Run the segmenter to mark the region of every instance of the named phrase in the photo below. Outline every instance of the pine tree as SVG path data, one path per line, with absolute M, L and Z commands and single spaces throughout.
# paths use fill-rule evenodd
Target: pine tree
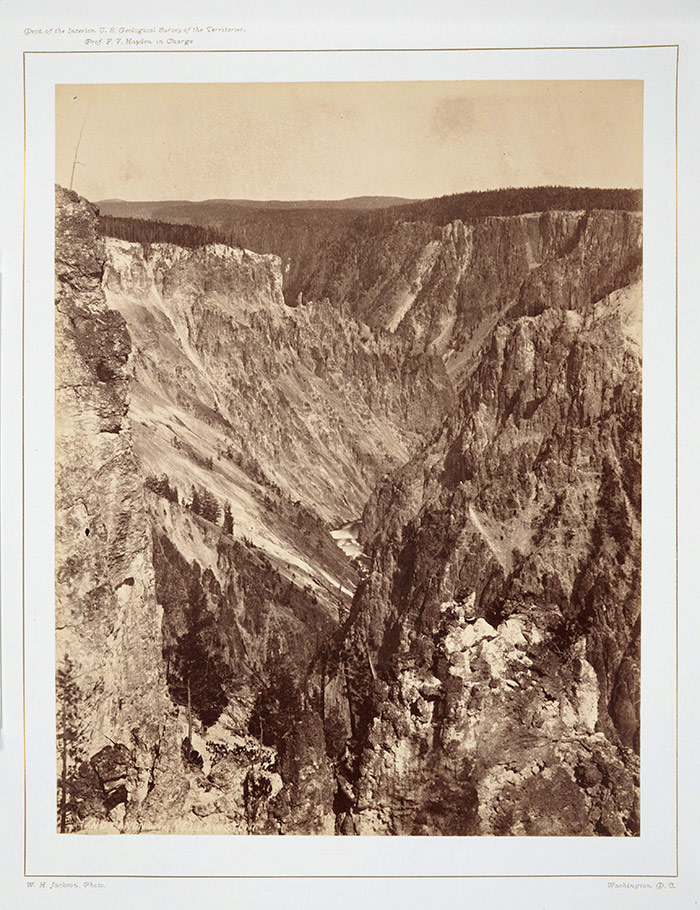
M 221 512 L 221 508 L 219 503 L 215 496 L 209 491 L 205 489 L 201 491 L 200 496 L 202 510 L 201 513 L 204 518 L 214 523 L 218 523 Z
M 281 658 L 267 669 L 267 678 L 265 684 L 258 693 L 249 722 L 249 731 L 265 744 L 280 747 L 285 739 L 290 735 L 300 720 L 303 708 L 303 700 L 297 677 L 297 673 L 290 659 Z
M 223 531 L 230 536 L 233 535 L 234 521 L 231 510 L 230 504 L 227 502 L 224 507 L 223 516 Z
M 168 683 L 173 700 L 187 708 L 188 724 L 188 739 L 191 747 L 192 718 L 195 714 L 206 727 L 216 722 L 227 702 L 224 685 L 227 674 L 225 666 L 217 655 L 215 642 L 216 638 L 214 615 L 207 609 L 207 601 L 197 567 L 197 573 L 188 586 L 186 615 L 186 631 L 168 651 Z
M 81 728 L 79 712 L 80 693 L 75 678 L 73 664 L 66 653 L 62 666 L 58 668 L 56 675 L 57 711 L 57 742 L 61 758 L 61 774 L 59 782 L 59 831 L 64 834 L 67 831 L 71 778 L 82 758 L 82 750 L 80 746 L 80 738 Z

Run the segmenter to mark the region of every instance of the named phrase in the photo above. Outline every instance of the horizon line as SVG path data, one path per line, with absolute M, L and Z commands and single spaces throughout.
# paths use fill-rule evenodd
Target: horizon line
M 128 199 L 120 196 L 102 197 L 93 201 L 97 203 L 102 202 L 147 203 L 179 203 L 251 202 L 272 204 L 307 203 L 333 203 L 348 202 L 363 199 L 399 199 L 411 203 L 471 194 L 494 192 L 503 192 L 519 190 L 562 189 L 571 190 L 594 190 L 636 192 L 643 192 L 643 187 L 627 186 L 607 186 L 596 184 L 577 185 L 571 184 L 524 184 L 526 185 L 489 187 L 482 189 L 471 189 L 445 193 L 433 196 L 409 197 L 391 194 L 378 194 L 366 193 L 350 196 L 343 196 L 335 198 L 326 198 L 303 197 L 291 199 L 240 197 L 210 197 L 198 199 L 182 197 Z

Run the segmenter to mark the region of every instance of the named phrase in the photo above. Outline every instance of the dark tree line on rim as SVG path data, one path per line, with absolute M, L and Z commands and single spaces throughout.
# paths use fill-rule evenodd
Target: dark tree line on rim
M 170 244 L 192 249 L 218 243 L 230 246 L 238 246 L 232 236 L 212 228 L 189 224 L 170 223 L 157 220 L 149 220 L 100 214 L 98 223 L 100 235 L 145 244 L 161 243 Z
M 469 192 L 434 198 L 406 205 L 378 210 L 362 214 L 353 223 L 353 228 L 364 230 L 371 228 L 377 229 L 396 220 L 423 222 L 443 225 L 453 221 L 498 216 L 513 216 L 551 211 L 577 211 L 608 210 L 637 212 L 642 210 L 642 191 L 635 189 L 613 189 L 544 186 L 540 187 L 512 188 Z

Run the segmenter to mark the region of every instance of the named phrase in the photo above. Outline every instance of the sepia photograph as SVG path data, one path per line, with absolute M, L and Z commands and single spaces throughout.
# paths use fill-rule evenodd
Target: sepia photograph
M 640 837 L 643 82 L 638 79 L 475 81 L 348 81 L 61 84 L 55 86 L 55 595 L 56 766 L 55 830 L 62 834 Z

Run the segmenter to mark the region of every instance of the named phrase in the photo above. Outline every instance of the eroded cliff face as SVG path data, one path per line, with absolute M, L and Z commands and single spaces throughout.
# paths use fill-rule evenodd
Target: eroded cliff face
M 641 261 L 641 217 L 635 212 L 589 211 L 556 211 L 504 217 L 480 217 L 470 221 L 454 220 L 443 225 L 398 219 L 377 231 L 357 229 L 328 247 L 302 285 L 301 297 L 345 300 L 358 315 L 372 326 L 381 326 L 411 341 L 415 349 L 439 352 L 458 386 L 470 375 L 476 353 L 497 322 L 511 307 L 543 306 L 547 300 L 558 307 L 575 309 L 626 283 Z
M 430 829 L 475 834 L 638 834 L 636 799 L 638 781 L 641 452 L 641 286 L 632 272 L 632 281 L 598 298 L 598 282 L 579 281 L 567 288 L 559 265 L 520 287 L 519 304 L 502 317 L 486 343 L 460 403 L 434 442 L 376 490 L 363 515 L 365 539 L 372 552 L 372 573 L 355 596 L 349 634 L 354 671 L 366 696 L 357 710 L 360 730 L 355 769 L 356 787 L 346 825 L 358 832 L 426 833 Z M 593 287 L 588 299 L 580 297 L 581 287 Z
M 451 401 L 451 386 L 439 357 L 415 357 L 408 347 L 358 321 L 347 307 L 322 301 L 295 308 L 284 305 L 280 259 L 218 245 L 192 250 L 159 244 L 149 246 L 108 239 L 104 286 L 108 301 L 125 317 L 136 348 L 133 405 L 137 442 L 146 461 L 163 461 L 163 453 L 152 449 L 179 445 L 199 451 L 203 460 L 214 456 L 225 473 L 225 459 L 256 463 L 259 471 L 291 497 L 313 507 L 325 519 L 336 522 L 358 515 L 379 475 L 405 462 Z M 177 475 L 179 458 L 172 452 L 172 469 Z
M 132 345 L 122 316 L 107 307 L 101 287 L 105 251 L 95 231 L 95 208 L 75 195 L 61 190 L 56 196 L 56 595 L 57 723 L 59 746 L 60 803 L 59 826 L 64 829 L 139 830 L 176 805 L 187 786 L 180 769 L 177 721 L 168 697 L 161 654 L 161 615 L 156 602 L 150 529 L 141 478 L 133 450 L 129 418 L 128 361 Z
M 374 232 L 344 231 L 335 250 L 316 250 L 298 306 L 284 304 L 280 259 L 216 244 L 197 249 L 97 238 L 95 209 L 76 195 L 58 191 L 57 227 L 57 620 L 59 791 L 68 794 L 65 816 L 70 830 L 291 834 L 635 834 L 638 830 L 641 316 L 641 219 L 630 212 L 560 212 L 434 224 L 399 221 Z M 368 577 L 335 545 L 329 531 L 360 516 Z M 230 509 L 224 515 L 194 506 L 194 497 Z
M 308 582 L 320 573 L 316 566 L 301 581 L 282 557 L 274 561 L 237 529 L 229 531 L 146 488 L 150 470 L 171 465 L 151 453 L 151 464 L 144 464 L 134 430 L 136 353 L 123 316 L 107 306 L 102 286 L 106 265 L 104 245 L 96 233 L 96 209 L 77 195 L 58 189 L 56 209 L 56 596 L 58 827 L 60 831 L 184 833 L 332 833 L 334 782 L 325 752 L 322 722 L 307 706 L 306 677 L 319 643 L 337 629 L 337 600 L 348 599 L 334 590 L 321 601 Z M 304 522 L 310 547 L 319 533 L 318 520 L 268 487 L 264 488 L 279 517 L 275 528 L 295 517 Z M 265 305 L 274 300 L 275 280 L 261 290 Z M 325 534 L 316 551 L 327 547 L 339 562 L 338 550 Z M 260 289 L 255 282 L 247 287 L 249 302 Z M 173 338 L 159 338 L 165 352 Z M 178 404 L 164 412 L 172 420 Z

